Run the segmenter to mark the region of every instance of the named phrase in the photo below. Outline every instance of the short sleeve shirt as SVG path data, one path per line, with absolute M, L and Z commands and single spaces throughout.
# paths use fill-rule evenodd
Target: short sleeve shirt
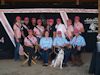
M 82 23 L 80 22 L 76 23 L 74 23 L 74 28 L 76 28 L 80 31 L 81 28 L 84 28 Z
M 29 36 L 25 37 L 25 39 L 24 39 L 24 43 L 27 43 L 28 45 L 32 45 L 35 44 L 37 41 L 36 37 L 32 36 L 31 38 Z M 31 39 L 32 43 L 30 42 Z M 27 37 L 28 37 L 28 38 Z M 28 39 L 29 38 L 29 39 Z M 29 39 L 30 39 L 30 40 Z
M 17 23 L 15 24 L 14 24 L 13 28 L 15 33 L 16 34 L 14 34 L 16 38 L 21 38 L 21 25 L 20 27 Z
M 72 31 L 73 33 L 74 29 L 72 25 L 71 25 L 67 27 L 67 36 L 71 37 L 72 35 Z
M 44 27 L 43 26 L 39 26 L 37 25 L 33 30 L 35 33 L 37 37 L 41 38 L 44 31 Z

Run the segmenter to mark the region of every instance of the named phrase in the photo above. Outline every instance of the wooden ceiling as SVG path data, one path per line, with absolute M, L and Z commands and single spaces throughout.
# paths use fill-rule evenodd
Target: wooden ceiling
M 98 8 L 98 0 L 0 0 L 0 8 L 5 8 L 3 9 L 8 8 L 92 8 L 90 9 Z
M 43 2 L 74 2 L 79 1 L 77 0 L 2 0 L 0 1 L 11 2 L 40 2 L 38 3 Z M 81 2 L 98 2 L 98 0 L 79 0 Z

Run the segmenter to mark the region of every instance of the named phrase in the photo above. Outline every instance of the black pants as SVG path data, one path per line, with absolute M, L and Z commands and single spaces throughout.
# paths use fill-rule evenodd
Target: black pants
M 95 74 L 93 75 L 100 75 L 100 52 L 97 52 L 96 55 L 96 59 L 95 57 L 96 61 L 96 63 L 95 66 L 96 64 L 95 69 Z
M 72 63 L 78 65 L 79 65 L 83 63 L 81 59 L 82 48 L 79 52 L 77 49 L 77 47 L 73 48 L 72 47 L 71 54 Z
M 28 66 L 29 65 L 31 65 L 31 62 L 32 58 L 35 54 L 34 48 L 26 46 L 25 47 L 25 52 L 29 54 Z
M 81 55 L 81 51 L 78 51 L 77 48 L 72 48 L 71 53 L 73 56 L 80 56 Z

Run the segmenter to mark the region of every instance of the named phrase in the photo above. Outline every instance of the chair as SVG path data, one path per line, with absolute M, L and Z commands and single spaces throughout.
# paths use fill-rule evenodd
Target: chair
M 36 46 L 35 44 L 35 53 L 39 51 L 40 49 L 40 47 L 38 43 Z
M 27 54 L 24 50 L 24 55 L 26 58 L 26 60 L 21 64 L 23 65 L 27 63 L 29 59 L 29 54 L 28 56 L 29 53 L 27 51 Z M 31 60 L 33 64 L 37 64 L 36 63 L 35 61 L 36 61 L 34 57 L 32 57 L 32 60 Z M 35 47 L 35 52 L 38 50 L 37 45 Z
M 24 52 L 24 54 L 26 58 L 26 59 L 23 63 L 23 65 L 27 63 L 29 59 L 29 55 L 28 54 Z M 36 64 L 35 60 L 36 59 L 32 58 L 32 63 L 35 64 Z

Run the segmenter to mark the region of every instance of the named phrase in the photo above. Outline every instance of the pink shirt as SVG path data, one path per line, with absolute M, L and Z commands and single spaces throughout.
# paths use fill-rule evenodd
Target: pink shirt
M 66 35 L 69 37 L 72 37 L 73 36 L 72 32 L 74 32 L 74 29 L 72 25 L 71 25 L 67 27 L 67 31 Z
M 37 41 L 36 37 L 33 36 L 32 37 L 29 37 L 29 35 L 27 37 L 25 37 L 25 39 L 24 39 L 24 44 L 25 46 L 33 46 L 33 43 L 35 45 Z M 33 42 L 31 43 L 30 40 Z M 31 39 L 29 40 L 29 39 Z M 28 37 L 28 38 L 27 37 Z M 28 38 L 29 38 L 29 39 Z
M 15 38 L 21 38 L 21 29 L 20 31 L 21 27 L 21 23 L 19 26 L 18 23 L 15 23 L 13 27 L 14 31 Z
M 76 22 L 78 23 L 74 23 L 74 28 L 77 28 L 80 32 L 82 28 L 84 28 L 82 23 L 80 22 Z
M 38 26 L 37 24 L 37 28 L 36 26 L 33 30 L 35 33 L 37 37 L 41 38 L 44 31 L 44 27 L 42 26 Z

